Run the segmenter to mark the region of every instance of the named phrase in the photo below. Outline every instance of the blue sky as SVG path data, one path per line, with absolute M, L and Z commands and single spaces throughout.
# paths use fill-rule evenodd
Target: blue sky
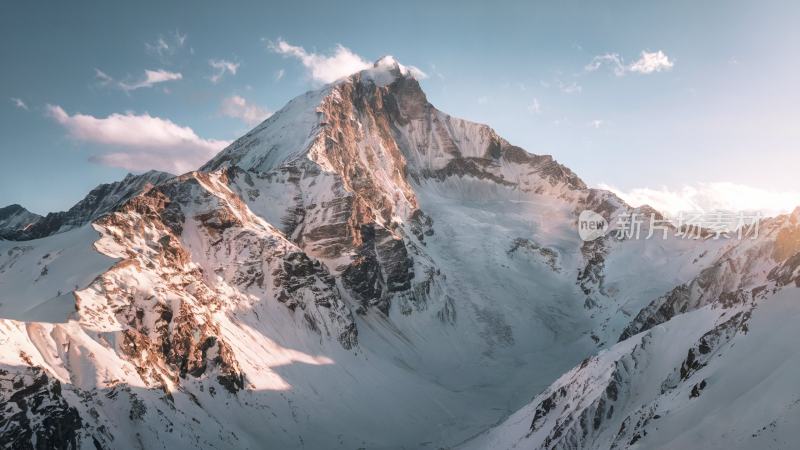
M 387 53 L 427 74 L 421 83 L 433 105 L 450 114 L 491 125 L 504 137 L 534 153 L 550 153 L 593 186 L 611 186 L 634 201 L 711 204 L 746 201 L 781 206 L 800 202 L 797 170 L 800 166 L 800 26 L 800 4 L 784 1 L 433 2 L 79 2 L 6 2 L 0 4 L 0 177 L 0 205 L 19 203 L 38 213 L 67 208 L 96 185 L 153 165 L 181 170 L 247 130 L 252 123 L 320 82 L 320 65 L 342 63 L 335 55 L 371 61 Z M 279 42 L 299 48 L 315 61 L 306 65 L 291 51 L 280 52 Z

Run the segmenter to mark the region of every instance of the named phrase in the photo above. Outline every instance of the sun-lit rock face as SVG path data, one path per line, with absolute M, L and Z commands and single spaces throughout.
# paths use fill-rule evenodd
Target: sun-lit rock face
M 582 210 L 593 210 L 609 221 L 648 209 L 632 209 L 611 193 L 587 188 L 579 177 L 547 155 L 532 155 L 500 138 L 490 127 L 452 117 L 432 107 L 410 68 L 386 56 L 370 68 L 300 96 L 224 150 L 196 172 L 176 176 L 151 172 L 99 187 L 68 212 L 39 217 L 17 206 L 0 210 L 0 364 L 0 441 L 20 446 L 61 442 L 99 448 L 388 448 L 449 447 L 468 441 L 518 409 L 522 422 L 506 423 L 468 444 L 497 449 L 515 441 L 524 447 L 589 448 L 613 443 L 625 447 L 650 434 L 663 397 L 702 399 L 716 384 L 702 372 L 716 363 L 710 356 L 743 338 L 758 316 L 753 307 L 798 285 L 797 214 L 768 221 L 760 238 L 752 241 L 615 239 L 611 234 L 589 242 L 580 241 L 575 224 Z M 643 363 L 653 373 L 662 397 L 635 397 Z M 654 363 L 674 333 L 674 347 L 664 365 Z
M 92 190 L 86 197 L 67 211 L 50 213 L 45 216 L 40 216 L 29 212 L 17 204 L 0 210 L 0 238 L 8 240 L 22 241 L 46 237 L 56 233 L 63 232 L 82 226 L 108 213 L 128 200 L 138 194 L 173 177 L 168 173 L 156 171 L 151 171 L 138 175 L 128 174 L 123 180 L 101 185 Z
M 580 200 L 590 191 L 575 174 L 548 156 L 534 156 L 504 141 L 490 127 L 447 116 L 433 107 L 410 70 L 386 56 L 371 68 L 294 100 L 201 168 L 209 172 L 227 169 L 233 187 L 256 213 L 277 225 L 308 253 L 324 262 L 333 273 L 343 273 L 342 281 L 363 306 L 376 305 L 386 313 L 393 298 L 400 296 L 403 310 L 419 306 L 435 276 L 426 276 L 420 285 L 414 271 L 434 274 L 436 269 L 422 259 L 412 260 L 410 254 L 424 252 L 410 237 L 414 217 L 425 217 L 416 194 L 420 187 L 452 179 L 477 180 L 519 191 L 520 195 L 548 193 Z

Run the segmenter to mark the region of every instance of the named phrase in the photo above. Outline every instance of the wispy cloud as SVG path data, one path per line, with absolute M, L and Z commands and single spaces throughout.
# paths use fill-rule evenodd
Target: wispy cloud
M 372 64 L 342 45 L 337 45 L 332 55 L 324 55 L 306 51 L 303 47 L 291 45 L 283 39 L 279 39 L 275 42 L 269 42 L 268 46 L 270 50 L 283 56 L 297 58 L 306 69 L 312 81 L 318 83 L 329 83 L 359 71 L 372 67 Z
M 59 105 L 46 105 L 47 115 L 66 129 L 70 137 L 76 140 L 110 147 L 110 152 L 92 156 L 90 160 L 106 165 L 137 171 L 157 169 L 175 173 L 183 173 L 197 168 L 230 143 L 226 141 L 200 138 L 190 127 L 180 126 L 169 120 L 151 116 L 147 113 L 140 115 L 130 113 L 120 114 L 116 113 L 103 118 L 77 113 L 70 115 Z
M 585 66 L 585 70 L 589 72 L 597 71 L 599 69 L 604 66 L 609 66 L 617 76 L 624 76 L 626 69 L 619 54 L 615 53 L 608 53 L 601 55 L 595 56 L 590 63 Z
M 240 63 L 236 63 L 229 61 L 220 59 L 222 60 L 209 60 L 209 65 L 216 70 L 214 74 L 209 77 L 210 81 L 215 84 L 222 80 L 226 73 L 233 75 L 237 73 Z
M 556 88 L 561 92 L 567 94 L 580 94 L 584 88 L 576 81 L 573 80 L 569 81 L 565 81 L 561 78 L 563 74 L 558 73 L 551 81 L 540 79 L 538 85 L 545 89 Z M 523 91 L 525 90 L 524 85 L 520 84 Z
M 428 77 L 427 73 L 426 73 L 417 67 L 415 66 L 400 66 L 402 67 L 409 71 L 412 77 L 418 80 L 421 80 L 429 78 Z
M 441 80 L 445 80 L 445 75 L 440 72 L 435 64 L 431 64 L 430 66 L 433 74 L 435 76 Z
M 246 124 L 250 126 L 256 125 L 269 117 L 272 113 L 268 110 L 257 105 L 250 103 L 244 98 L 237 95 L 223 99 L 220 109 L 221 114 L 225 116 L 240 119 Z
M 144 77 L 134 81 L 118 81 L 106 73 L 96 67 L 95 72 L 95 77 L 102 86 L 112 86 L 128 92 L 143 88 L 149 88 L 157 84 L 172 81 L 181 80 L 183 77 L 181 73 L 172 72 L 164 70 L 145 70 Z
M 279 69 L 274 73 L 274 77 L 275 81 L 280 81 L 285 75 L 285 70 L 283 69 Z
M 131 91 L 142 88 L 149 88 L 156 84 L 171 81 L 182 80 L 182 74 L 163 70 L 145 70 L 145 77 L 137 81 L 131 83 L 125 82 L 120 82 L 119 87 L 126 91 Z
M 616 76 L 623 76 L 627 73 L 631 73 L 648 74 L 670 70 L 674 67 L 674 63 L 662 50 L 654 52 L 641 51 L 640 58 L 629 64 L 625 63 L 623 58 L 618 53 L 608 53 L 601 55 L 595 56 L 590 63 L 585 66 L 585 70 L 588 72 L 596 71 L 603 67 L 609 67 Z
M 766 215 L 771 216 L 792 211 L 795 207 L 800 206 L 800 192 L 784 192 L 761 189 L 745 185 L 727 182 L 717 182 L 713 183 L 699 183 L 685 186 L 675 189 L 670 189 L 666 187 L 656 188 L 647 187 L 622 190 L 606 184 L 601 183 L 599 187 L 613 192 L 633 206 L 649 205 L 664 213 L 674 215 L 682 211 L 712 211 L 716 210 L 737 211 L 759 211 Z
M 561 79 L 557 80 L 557 85 L 560 91 L 567 94 L 574 94 L 582 92 L 582 87 L 576 82 L 563 82 Z
M 26 110 L 30 110 L 29 109 L 27 105 L 24 101 L 19 98 L 11 98 L 12 103 L 18 108 Z
M 106 86 L 114 83 L 114 79 L 103 71 L 97 68 L 95 68 L 95 77 L 101 85 Z
M 536 98 L 534 98 L 531 103 L 527 106 L 528 111 L 534 114 L 540 114 L 541 112 L 541 106 L 539 100 Z
M 148 53 L 159 58 L 163 63 L 168 63 L 171 58 L 184 48 L 187 41 L 187 35 L 181 33 L 177 30 L 166 35 L 160 35 L 155 41 L 151 42 L 145 43 L 145 48 Z
M 595 129 L 599 129 L 606 123 L 602 120 L 596 119 L 589 122 L 589 126 Z

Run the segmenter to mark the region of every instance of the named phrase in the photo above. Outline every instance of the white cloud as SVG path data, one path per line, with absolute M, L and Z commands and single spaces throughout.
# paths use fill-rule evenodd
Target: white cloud
M 655 72 L 659 72 L 671 69 L 674 65 L 663 51 L 651 52 L 642 51 L 640 59 L 631 64 L 628 68 L 629 71 L 644 74 L 649 74 Z
M 768 216 L 791 212 L 795 207 L 800 206 L 800 192 L 783 192 L 766 190 L 729 182 L 718 182 L 714 183 L 698 183 L 694 185 L 687 185 L 677 189 L 670 189 L 664 186 L 659 189 L 647 188 L 636 188 L 625 191 L 601 183 L 599 187 L 613 192 L 632 206 L 650 205 L 660 211 L 672 215 L 680 212 L 725 210 L 730 211 L 758 211 Z
M 391 69 L 398 68 L 401 73 L 405 76 L 410 75 L 417 79 L 424 79 L 428 77 L 427 74 L 417 67 L 413 66 L 408 66 L 400 64 L 392 55 L 385 55 L 375 62 L 374 67 L 384 69 Z
M 272 113 L 266 109 L 256 105 L 247 102 L 243 97 L 235 95 L 224 99 L 221 105 L 220 111 L 223 115 L 241 120 L 246 124 L 252 126 L 257 124 L 269 117 Z
M 601 128 L 604 124 L 605 122 L 602 120 L 597 119 L 589 122 L 589 126 L 590 126 L 593 128 L 597 129 Z
M 27 105 L 24 101 L 19 98 L 11 98 L 10 100 L 14 103 L 16 107 L 21 109 L 28 110 L 30 110 L 29 109 Z
M 292 45 L 280 38 L 278 42 L 269 42 L 269 48 L 273 51 L 284 56 L 293 57 L 299 60 L 307 70 L 312 81 L 319 83 L 329 83 L 359 71 L 372 67 L 372 64 L 342 45 L 337 45 L 333 54 L 329 56 L 308 52 L 302 47 Z
M 527 108 L 529 112 L 536 114 L 540 114 L 541 112 L 541 106 L 539 100 L 536 98 L 534 98 Z
M 626 64 L 621 56 L 616 53 L 608 53 L 601 55 L 595 56 L 590 63 L 585 66 L 585 70 L 589 72 L 595 71 L 605 66 L 610 67 L 616 76 L 623 76 L 627 73 L 651 74 L 651 73 L 669 70 L 674 67 L 674 63 L 662 50 L 655 52 L 642 51 L 639 59 L 630 64 Z
M 275 81 L 279 81 L 283 78 L 285 74 L 285 70 L 284 69 L 280 69 L 275 72 L 274 77 Z
M 145 70 L 144 77 L 137 81 L 117 81 L 112 77 L 99 69 L 95 68 L 95 76 L 101 86 L 112 86 L 123 90 L 127 92 L 143 88 L 149 88 L 160 83 L 179 80 L 183 78 L 181 73 L 170 72 L 163 70 Z
M 187 34 L 182 34 L 176 30 L 165 37 L 162 35 L 152 43 L 145 43 L 145 47 L 146 51 L 162 60 L 162 62 L 166 62 L 180 50 L 185 46 L 187 39 Z
M 236 75 L 238 69 L 241 63 L 235 63 L 225 60 L 209 60 L 209 64 L 212 68 L 216 69 L 216 73 L 209 78 L 211 82 L 215 84 L 219 82 L 223 78 L 226 73 L 230 73 L 232 75 Z
M 409 71 L 412 77 L 418 80 L 420 80 L 428 78 L 428 75 L 416 66 L 402 66 L 404 67 Z
M 291 45 L 281 38 L 276 42 L 268 41 L 268 48 L 272 51 L 287 57 L 293 57 L 300 61 L 307 71 L 313 83 L 320 84 L 330 83 L 362 70 L 372 68 L 373 64 L 338 43 L 332 55 L 325 55 L 306 51 L 303 47 Z M 418 80 L 428 78 L 427 74 L 416 66 L 410 66 L 400 65 L 393 57 L 386 55 L 375 64 L 397 64 L 404 75 L 410 75 Z
M 145 47 L 149 52 L 154 53 L 160 55 L 169 50 L 170 46 L 166 42 L 163 37 L 159 37 L 154 43 L 145 43 Z
M 93 156 L 91 160 L 103 164 L 138 171 L 157 169 L 179 174 L 197 168 L 230 143 L 225 141 L 201 138 L 189 127 L 180 126 L 169 120 L 151 116 L 147 114 L 137 115 L 130 113 L 120 114 L 116 113 L 104 118 L 77 113 L 70 116 L 62 107 L 55 105 L 46 105 L 47 114 L 66 129 L 70 137 L 77 140 L 110 147 L 110 152 Z
M 182 80 L 182 74 L 163 70 L 145 70 L 145 78 L 138 81 L 132 82 L 119 82 L 117 86 L 126 91 L 131 91 L 142 88 L 149 88 L 156 84 L 171 81 Z

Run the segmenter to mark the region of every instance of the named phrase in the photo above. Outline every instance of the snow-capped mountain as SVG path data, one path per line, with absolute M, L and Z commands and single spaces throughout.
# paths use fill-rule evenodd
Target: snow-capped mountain
M 464 444 L 461 448 L 564 448 L 718 448 L 723 449 L 793 448 L 797 441 L 796 423 L 800 417 L 800 395 L 795 382 L 800 365 L 800 353 L 790 344 L 797 338 L 796 323 L 800 309 L 800 208 L 791 215 L 770 220 L 758 240 L 740 242 L 725 250 L 719 258 L 689 283 L 682 284 L 643 308 L 623 333 L 619 343 L 583 361 L 497 427 Z
M 623 448 L 657 435 L 643 424 L 645 411 L 678 411 L 707 397 L 679 397 L 684 389 L 714 390 L 713 380 L 700 387 L 703 371 L 735 371 L 733 363 L 714 366 L 698 346 L 685 378 L 662 347 L 684 357 L 707 332 L 712 354 L 755 324 L 759 311 L 752 308 L 773 297 L 788 309 L 797 279 L 797 215 L 771 220 L 758 240 L 617 239 L 610 235 L 584 243 L 577 234 L 577 215 L 589 208 L 610 220 L 650 210 L 634 209 L 609 192 L 588 188 L 577 175 L 548 156 L 531 154 L 499 137 L 490 127 L 449 116 L 432 106 L 409 70 L 388 56 L 368 69 L 296 98 L 196 171 L 176 177 L 153 172 L 98 187 L 69 211 L 40 217 L 12 205 L 0 213 L 0 344 L 0 440 L 11 447 L 136 448 L 434 448 L 462 445 L 479 448 L 522 447 L 603 448 L 613 441 Z M 663 373 L 664 394 L 638 391 Z M 784 377 L 784 368 L 767 359 L 765 369 Z M 598 414 L 600 400 L 604 406 L 597 427 L 584 421 Z M 727 384 L 729 391 L 748 386 L 746 380 Z M 626 431 L 617 439 L 619 423 L 627 417 Z M 791 422 L 792 411 L 774 416 Z
M 14 233 L 25 229 L 42 219 L 42 217 L 29 211 L 20 205 L 14 204 L 1 208 L 0 209 L 0 232 L 5 236 L 6 233 Z

